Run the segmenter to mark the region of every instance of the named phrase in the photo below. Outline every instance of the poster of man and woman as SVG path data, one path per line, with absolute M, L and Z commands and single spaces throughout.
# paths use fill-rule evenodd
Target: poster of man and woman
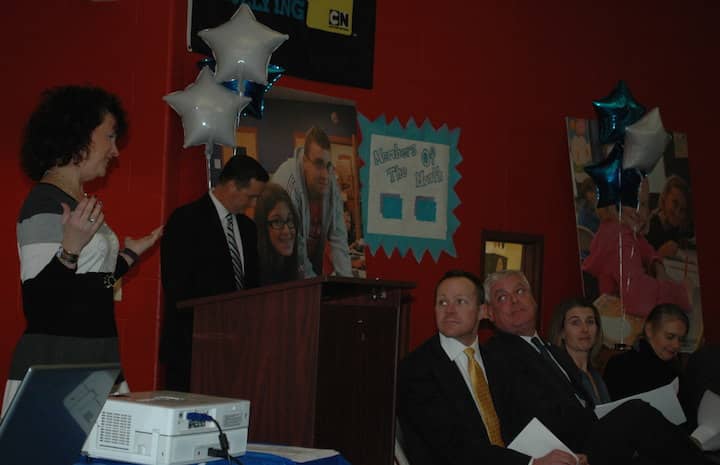
M 225 162 L 237 152 L 257 159 L 272 176 L 282 164 L 297 157 L 303 158 L 307 133 L 311 131 L 316 139 L 318 134 L 328 141 L 329 161 L 326 174 L 332 177 L 331 183 L 336 186 L 339 199 L 338 208 L 342 208 L 343 229 L 347 235 L 347 249 L 354 277 L 366 277 L 365 250 L 362 233 L 358 171 L 356 131 L 357 112 L 353 104 L 326 102 L 312 93 L 312 97 L 294 95 L 266 99 L 264 112 L 261 119 L 246 117 L 241 119 L 236 135 L 237 148 L 216 146 L 210 176 L 216 178 Z M 314 274 L 335 274 L 331 249 L 328 242 L 334 239 L 326 238 L 326 248 Z M 270 231 L 268 243 L 273 244 L 273 233 L 280 234 L 276 231 Z M 262 213 L 270 214 L 272 210 L 264 208 Z M 259 224 L 265 222 L 256 217 L 255 221 Z M 248 211 L 250 217 L 259 212 Z M 295 228 L 291 232 L 294 238 L 297 233 Z M 286 234 L 289 228 L 280 228 Z M 334 187 L 328 195 L 336 193 Z M 270 249 L 267 254 L 274 254 Z M 303 216 L 297 212 L 298 217 Z

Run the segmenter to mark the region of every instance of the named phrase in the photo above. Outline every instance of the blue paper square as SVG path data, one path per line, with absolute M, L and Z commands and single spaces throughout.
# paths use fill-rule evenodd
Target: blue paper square
M 402 219 L 402 204 L 403 202 L 401 196 L 398 194 L 385 193 L 380 195 L 381 205 L 381 214 L 383 218 L 390 219 Z
M 415 217 L 418 221 L 431 222 L 436 222 L 437 218 L 437 203 L 434 197 L 420 196 L 415 197 Z

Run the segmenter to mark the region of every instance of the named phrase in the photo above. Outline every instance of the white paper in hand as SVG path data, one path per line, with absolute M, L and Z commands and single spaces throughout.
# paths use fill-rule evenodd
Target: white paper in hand
M 620 405 L 632 399 L 639 399 L 647 402 L 658 410 L 671 422 L 676 425 L 686 422 L 687 420 L 677 397 L 677 389 L 678 383 L 676 378 L 673 382 L 659 388 L 639 394 L 623 398 L 616 401 L 598 405 L 595 408 L 596 415 L 601 418 Z
M 561 450 L 572 454 L 577 460 L 577 456 L 563 443 L 546 427 L 537 418 L 533 418 L 528 424 L 507 447 L 516 451 L 535 458 L 539 458 L 544 456 L 554 450 Z
M 698 410 L 698 426 L 691 436 L 699 441 L 703 450 L 708 451 L 720 450 L 720 396 L 709 390 L 706 390 L 701 400 Z

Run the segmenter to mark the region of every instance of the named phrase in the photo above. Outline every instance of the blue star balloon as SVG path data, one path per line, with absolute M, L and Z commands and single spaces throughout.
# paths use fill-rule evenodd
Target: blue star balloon
M 271 64 L 267 68 L 268 84 L 264 85 L 251 81 L 244 81 L 243 95 L 252 99 L 240 116 L 251 116 L 257 119 L 262 119 L 264 108 L 264 96 L 283 75 L 286 70 L 280 66 Z M 215 70 L 216 63 L 214 59 L 210 57 L 205 57 L 197 62 L 198 69 L 208 66 L 212 72 Z M 222 81 L 222 85 L 236 93 L 240 92 L 238 80 Z
M 602 161 L 596 164 L 586 166 L 584 169 L 588 175 L 592 178 L 595 183 L 597 191 L 597 207 L 600 208 L 612 205 L 617 205 L 620 199 L 621 187 L 622 146 L 616 143 L 609 155 Z
M 264 96 L 281 77 L 284 73 L 284 68 L 272 64 L 268 66 L 268 82 L 266 86 L 252 81 L 245 81 L 244 91 L 243 94 L 252 99 L 248 105 L 242 113 L 242 116 L 251 116 L 257 119 L 262 119 L 264 108 Z
M 646 174 L 637 168 L 622 169 L 623 153 L 623 148 L 621 144 L 615 144 L 609 155 L 602 161 L 596 164 L 587 166 L 583 169 L 593 179 L 597 190 L 597 209 L 612 205 L 621 205 L 636 208 L 638 204 L 640 187 Z
M 644 115 L 646 111 L 645 107 L 636 101 L 631 94 L 629 89 L 624 81 L 619 81 L 614 90 L 606 97 L 592 102 L 599 119 L 599 138 L 601 143 L 604 144 L 623 141 L 626 127 L 636 122 Z

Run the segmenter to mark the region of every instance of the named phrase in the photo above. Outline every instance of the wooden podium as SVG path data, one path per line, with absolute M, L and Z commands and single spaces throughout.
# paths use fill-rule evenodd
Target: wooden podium
M 396 383 L 397 363 L 407 350 L 411 283 L 334 277 L 320 277 L 311 279 L 186 301 L 178 305 L 194 312 L 193 352 L 191 385 L 192 392 L 251 400 L 249 441 L 336 449 L 354 465 L 392 465 L 394 459 Z

